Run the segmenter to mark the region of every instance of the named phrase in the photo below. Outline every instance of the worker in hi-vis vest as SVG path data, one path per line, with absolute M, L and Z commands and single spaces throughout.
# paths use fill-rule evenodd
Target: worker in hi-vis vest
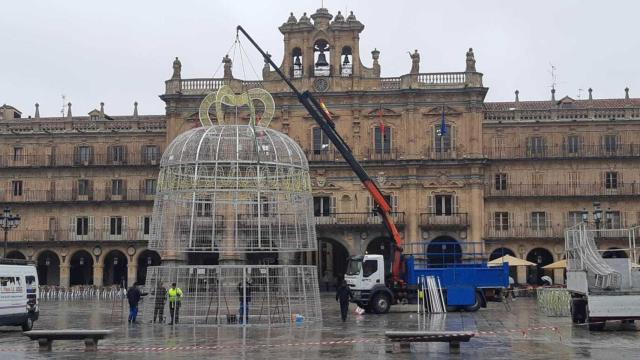
M 179 314 L 180 304 L 183 293 L 181 289 L 176 287 L 176 283 L 172 283 L 171 287 L 168 291 L 169 301 L 169 307 L 170 311 L 171 321 L 168 325 L 179 324 Z

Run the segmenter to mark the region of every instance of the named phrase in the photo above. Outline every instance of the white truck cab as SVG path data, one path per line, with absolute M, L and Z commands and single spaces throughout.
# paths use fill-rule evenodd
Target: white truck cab
M 345 280 L 351 290 L 352 296 L 352 301 L 365 310 L 377 313 L 383 313 L 387 312 L 391 304 L 393 297 L 392 291 L 388 289 L 385 283 L 385 267 L 383 255 L 365 255 L 363 256 L 354 256 L 349 259 L 347 269 L 345 275 Z
M 39 316 L 39 297 L 38 278 L 36 268 L 33 264 L 29 264 L 25 261 L 5 259 L 0 259 L 0 326 L 21 326 L 24 331 L 29 331 Z

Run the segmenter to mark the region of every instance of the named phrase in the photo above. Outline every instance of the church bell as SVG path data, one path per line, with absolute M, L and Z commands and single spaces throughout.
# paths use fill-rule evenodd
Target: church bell
M 294 61 L 294 65 L 298 67 L 302 66 L 301 62 L 300 57 L 299 55 L 296 55 Z
M 343 65 L 348 65 L 350 63 L 348 55 L 345 55 L 343 62 Z
M 318 59 L 315 65 L 317 67 L 324 67 L 329 66 L 329 65 L 326 59 L 324 52 L 320 52 L 319 56 L 318 54 Z

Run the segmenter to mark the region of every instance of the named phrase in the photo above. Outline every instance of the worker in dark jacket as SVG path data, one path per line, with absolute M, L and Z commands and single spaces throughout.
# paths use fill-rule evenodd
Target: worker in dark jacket
M 351 296 L 351 292 L 345 280 L 343 280 L 341 284 L 338 288 L 336 294 L 336 301 L 339 301 L 340 305 L 341 315 L 342 321 L 345 322 L 347 318 L 347 314 L 349 305 L 349 301 Z
M 137 318 L 138 310 L 138 305 L 140 301 L 142 296 L 146 296 L 147 294 L 140 291 L 136 282 L 133 286 L 128 289 L 127 293 L 127 297 L 130 309 L 128 320 L 129 323 L 135 323 Z
M 248 324 L 249 311 L 251 299 L 251 283 L 247 280 L 244 285 L 241 281 L 238 285 L 239 299 L 239 324 Z

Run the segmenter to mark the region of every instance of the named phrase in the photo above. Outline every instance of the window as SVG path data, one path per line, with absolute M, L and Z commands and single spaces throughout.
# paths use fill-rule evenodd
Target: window
M 330 216 L 331 214 L 331 198 L 328 196 L 323 196 L 321 197 L 315 197 L 313 198 L 314 204 L 314 216 L 318 217 L 321 216 Z
M 89 219 L 88 217 L 77 217 L 76 220 L 76 235 L 83 236 L 84 236 L 88 235 Z
M 605 214 L 605 221 L 604 225 L 606 229 L 618 229 L 622 227 L 621 218 L 621 212 L 619 211 L 606 211 Z
M 363 264 L 363 277 L 368 277 L 377 272 L 378 268 L 378 264 L 377 260 L 365 260 Z
M 269 203 L 267 198 L 263 196 L 259 198 L 258 203 L 254 204 L 253 207 L 253 216 L 256 217 L 260 216 L 264 217 L 268 217 L 269 215 Z M 260 211 L 257 210 L 260 209 Z
M 123 195 L 123 180 L 121 179 L 113 179 L 111 182 L 111 195 L 117 195 L 115 196 Z
M 495 212 L 494 215 L 494 227 L 496 231 L 501 231 L 510 229 L 509 228 L 509 216 L 508 212 Z
M 434 195 L 435 205 L 435 215 L 452 215 L 453 211 L 453 195 Z
M 14 147 L 13 150 L 13 159 L 14 161 L 18 161 L 22 160 L 23 152 L 23 148 L 21 147 Z
M 566 138 L 566 150 L 568 154 L 578 154 L 580 151 L 580 137 L 576 135 L 571 135 Z
M 327 135 L 323 132 L 321 128 L 313 128 L 313 153 L 318 154 L 327 153 L 329 149 L 330 145 Z
M 546 213 L 544 212 L 532 212 L 531 214 L 530 225 L 531 229 L 536 230 L 544 230 L 546 227 Z
M 89 180 L 85 179 L 80 179 L 82 180 L 78 180 L 78 195 L 82 196 L 86 196 L 89 195 L 90 191 L 90 189 Z
M 118 145 L 110 147 L 110 157 L 113 162 L 125 162 L 125 151 L 124 146 Z
M 148 235 L 150 234 L 151 218 L 150 216 L 145 216 L 143 219 L 143 233 L 144 235 Z
M 210 200 L 205 198 L 201 198 L 196 200 L 195 206 L 196 210 L 196 216 L 199 217 L 211 217 L 212 215 L 212 209 L 211 205 L 212 205 Z
M 157 181 L 156 179 L 146 179 L 144 182 L 144 194 L 147 195 L 155 195 L 156 191 L 156 187 Z
M 122 235 L 122 217 L 111 217 L 110 220 L 110 235 Z
M 443 135 L 441 135 L 441 124 L 435 126 L 434 131 L 434 141 L 435 151 L 438 153 L 442 153 L 451 151 L 452 145 L 452 134 L 453 128 L 449 125 L 445 125 L 446 129 L 446 133 Z
M 618 187 L 618 173 L 613 171 L 609 172 L 605 172 L 605 188 L 608 189 L 617 189 Z
M 90 146 L 79 146 L 78 149 L 78 158 L 81 163 L 89 163 L 91 160 L 91 155 L 92 151 Z
M 392 134 L 391 133 L 391 128 L 387 127 L 382 127 L 378 126 L 374 128 L 374 133 L 375 151 L 377 155 L 382 153 L 387 154 L 391 153 L 391 144 L 392 146 L 391 138 Z
M 582 211 L 571 211 L 568 213 L 567 220 L 567 226 L 570 227 L 578 224 L 582 222 L 585 215 L 587 215 L 588 216 L 586 212 Z
M 16 181 L 12 181 L 12 186 L 13 196 L 22 196 L 23 194 L 23 181 L 19 180 L 14 180 Z
M 498 190 L 507 190 L 507 174 L 505 173 L 497 173 L 495 176 L 495 189 Z
M 617 136 L 615 135 L 605 135 L 604 134 L 603 139 L 604 150 L 609 153 L 613 153 L 617 151 Z
M 158 146 L 154 145 L 147 145 L 143 147 L 143 152 L 144 160 L 148 162 L 157 161 L 159 160 L 159 150 Z
M 546 148 L 545 141 L 544 137 L 538 136 L 534 137 L 530 137 L 528 140 L 527 148 L 528 146 L 528 152 L 530 156 L 541 156 L 545 154 Z

